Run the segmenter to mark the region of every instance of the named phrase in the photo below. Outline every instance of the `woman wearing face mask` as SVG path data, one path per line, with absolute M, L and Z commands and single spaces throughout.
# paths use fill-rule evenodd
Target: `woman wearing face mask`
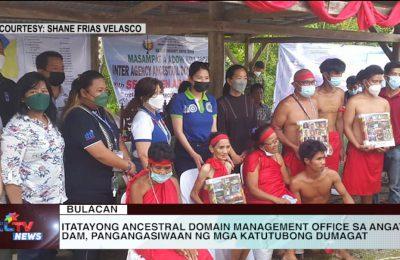
M 82 204 L 88 203 L 93 204 L 114 204 L 113 191 L 111 186 L 113 174 L 113 168 L 118 169 L 130 174 L 135 173 L 135 166 L 129 159 L 129 154 L 119 135 L 119 130 L 111 115 L 104 109 L 108 99 L 104 77 L 99 73 L 95 71 L 86 71 L 73 81 L 70 94 L 63 115 L 63 134 L 66 143 L 65 156 L 66 185 L 69 203 Z
M 278 150 L 279 146 L 279 141 L 276 134 L 269 124 L 265 124 L 256 130 L 252 137 L 254 142 L 254 151 L 252 152 L 246 157 L 243 170 L 246 196 L 247 200 L 249 204 L 286 204 L 295 203 L 295 197 L 287 188 L 290 183 L 290 178 L 282 157 Z
M 205 160 L 209 158 L 210 154 L 208 148 L 208 142 L 211 132 L 216 132 L 216 128 L 217 106 L 215 98 L 211 95 L 206 93 L 210 85 L 209 78 L 209 71 L 208 64 L 201 62 L 193 62 L 189 69 L 189 82 L 193 85 L 183 93 L 178 94 L 173 100 L 171 106 L 171 115 L 174 132 L 177 139 L 175 147 L 176 158 L 175 169 L 179 175 L 185 171 L 194 168 L 200 169 Z
M 131 129 L 133 145 L 133 160 L 135 163 L 137 170 L 139 170 L 147 168 L 148 160 L 148 156 L 147 158 L 149 148 L 152 143 L 163 142 L 170 144 L 171 139 L 171 135 L 160 114 L 160 110 L 162 109 L 164 104 L 163 87 L 162 82 L 154 78 L 147 77 L 138 81 L 138 82 L 135 88 L 135 96 L 128 106 L 133 108 L 131 109 L 136 112 L 133 119 Z
M 230 155 L 234 163 L 238 164 L 242 163 L 245 155 L 245 151 L 249 148 L 249 142 L 251 138 L 251 129 L 254 129 L 257 125 L 257 117 L 256 108 L 251 97 L 244 94 L 247 83 L 247 73 L 244 67 L 240 65 L 233 65 L 226 71 L 226 82 L 223 91 L 223 96 L 218 101 L 218 117 L 217 125 L 218 131 L 227 133 L 231 141 L 233 150 L 231 149 Z
M 18 81 L 17 85 L 19 105 L 19 111 L 11 120 L 5 128 L 2 136 L 1 151 L 2 155 L 1 157 L 2 175 L 8 197 L 11 203 L 15 204 L 26 203 L 36 204 L 57 203 L 63 203 L 67 198 L 65 193 L 64 180 L 64 168 L 63 163 L 64 141 L 54 124 L 55 118 L 50 116 L 55 109 L 54 105 L 51 105 L 49 91 L 45 78 L 37 72 L 31 72 L 26 74 Z
M 55 107 L 50 101 L 49 88 L 46 84 L 46 78 L 37 72 L 31 72 L 24 75 L 17 83 L 17 99 L 19 103 L 18 113 L 14 116 L 7 125 L 2 136 L 1 149 L 1 159 L 2 177 L 10 203 L 15 204 L 61 204 L 67 200 L 64 182 L 64 164 L 63 160 L 64 144 L 64 140 L 55 125 Z M 54 259 L 57 252 L 54 250 L 22 250 L 18 252 L 18 259 Z
M 173 175 L 173 166 L 174 154 L 170 146 L 166 143 L 152 143 L 148 151 L 148 164 L 146 168 L 137 174 L 130 180 L 126 193 L 126 204 L 181 204 L 180 188 L 177 179 Z M 213 259 L 209 252 L 205 250 L 175 249 L 135 249 L 134 252 L 144 258 L 150 260 L 164 259 L 179 260 L 209 260 Z

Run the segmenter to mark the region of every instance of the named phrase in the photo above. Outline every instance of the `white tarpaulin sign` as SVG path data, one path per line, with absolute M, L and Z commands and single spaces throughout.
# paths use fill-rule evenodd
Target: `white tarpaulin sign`
M 274 93 L 274 109 L 280 101 L 292 93 L 294 89 L 292 85 L 294 73 L 299 69 L 306 68 L 312 71 L 316 77 L 317 85 L 322 84 L 322 76 L 319 70 L 319 66 L 326 58 L 338 58 L 344 61 L 346 65 L 346 70 L 343 76 L 343 80 L 340 87 L 346 91 L 346 85 L 345 81 L 349 76 L 354 75 L 369 65 L 375 64 L 383 67 L 389 60 L 380 47 L 353 45 L 317 43 L 288 43 L 279 45 L 279 56 L 276 74 L 276 83 Z
M 84 35 L 78 35 L 76 36 L 70 35 L 11 35 L 3 35 L 8 39 L 8 44 L 5 50 L 6 61 L 2 70 L 1 71 L 4 75 L 6 77 L 16 81 L 27 72 L 36 71 L 36 67 L 35 60 L 37 55 L 45 51 L 56 51 L 62 54 L 66 79 L 62 85 L 62 92 L 56 102 L 56 107 L 63 107 L 71 88 L 71 83 L 78 75 L 85 71 L 90 69 L 90 44 L 89 37 Z
M 162 81 L 164 86 L 164 95 L 167 100 L 176 92 L 181 81 L 188 79 L 188 69 L 191 63 L 195 61 L 202 61 L 206 62 L 208 59 L 208 43 L 207 38 L 175 36 L 144 36 L 111 36 L 103 37 L 104 52 L 108 69 L 109 70 L 119 104 L 126 105 L 134 96 L 134 91 L 137 81 L 144 77 L 151 77 L 156 78 Z

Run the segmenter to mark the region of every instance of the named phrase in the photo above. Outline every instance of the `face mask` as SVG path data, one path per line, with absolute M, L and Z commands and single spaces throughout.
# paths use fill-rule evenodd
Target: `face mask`
M 258 78 L 261 74 L 261 72 L 259 71 L 255 71 L 254 73 Z
M 314 95 L 315 91 L 315 85 L 311 85 L 307 86 L 303 86 L 302 85 L 300 94 L 304 97 L 308 98 Z
M 48 79 L 51 86 L 59 86 L 64 82 L 65 78 L 65 73 L 63 72 L 50 72 L 50 74 L 49 79 Z
M 274 154 L 267 152 L 265 148 L 262 148 L 262 149 L 266 155 L 268 157 L 274 156 L 272 155 Z
M 35 94 L 26 98 L 25 101 L 25 102 L 29 109 L 40 112 L 44 112 L 48 107 L 50 102 L 50 95 L 48 94 L 39 93 Z
M 0 69 L 2 69 L 4 65 L 5 61 L 5 56 L 0 54 Z
M 395 90 L 399 88 L 400 86 L 400 76 L 389 76 L 389 79 L 388 84 L 391 89 Z
M 161 110 L 163 108 L 164 104 L 164 98 L 163 94 L 159 94 L 155 97 L 151 97 L 147 102 L 150 106 L 157 110 Z
M 373 84 L 375 85 L 371 85 L 368 89 L 369 93 L 374 96 L 377 97 L 379 95 L 381 88 L 381 84 Z
M 108 99 L 108 94 L 105 92 L 104 92 L 99 95 L 100 96 L 95 97 L 94 103 L 99 106 L 104 107 L 106 106 Z
M 359 90 L 357 89 L 352 89 L 354 90 L 349 90 L 349 92 L 351 96 L 355 95 L 359 93 Z
M 340 85 L 342 81 L 342 77 L 331 77 L 331 80 L 329 81 L 332 86 L 336 87 Z
M 172 177 L 173 173 L 171 172 L 167 174 L 159 174 L 152 172 L 151 172 L 150 176 L 152 180 L 158 183 L 160 183 L 160 184 L 165 182 Z
M 232 88 L 237 91 L 243 94 L 246 88 L 247 84 L 247 80 L 234 80 L 232 84 Z
M 210 82 L 199 82 L 195 81 L 193 86 L 196 91 L 199 92 L 206 92 L 204 91 L 208 90 L 209 86 L 210 86 Z

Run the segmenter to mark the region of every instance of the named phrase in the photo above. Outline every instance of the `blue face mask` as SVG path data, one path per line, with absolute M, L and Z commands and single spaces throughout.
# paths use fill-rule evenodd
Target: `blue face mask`
M 315 91 L 315 85 L 310 85 L 308 86 L 302 86 L 301 89 L 300 93 L 303 97 L 308 98 L 314 95 Z
M 352 89 L 354 90 L 349 90 L 349 92 L 351 96 L 355 95 L 359 93 L 358 89 Z
M 336 87 L 340 85 L 342 81 L 342 77 L 331 77 L 331 80 L 329 81 L 332 86 Z
M 171 172 L 167 174 L 159 174 L 152 172 L 151 172 L 150 176 L 152 180 L 158 183 L 160 183 L 160 184 L 165 182 L 172 177 L 173 173 Z
M 395 90 L 399 88 L 400 86 L 400 76 L 389 76 L 389 78 L 388 85 L 389 85 L 391 89 Z

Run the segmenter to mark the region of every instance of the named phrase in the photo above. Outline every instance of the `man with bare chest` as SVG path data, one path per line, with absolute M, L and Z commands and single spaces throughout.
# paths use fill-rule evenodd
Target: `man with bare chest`
M 292 85 L 295 89 L 293 94 L 287 97 L 280 102 L 275 111 L 272 121 L 272 125 L 279 139 L 283 145 L 283 157 L 286 165 L 290 172 L 291 176 L 294 176 L 304 169 L 304 164 L 299 159 L 298 151 L 300 142 L 298 121 L 316 119 L 318 118 L 317 102 L 313 97 L 315 90 L 315 78 L 311 71 L 305 69 L 301 69 L 295 73 Z
M 337 172 L 326 167 L 325 153 L 326 149 L 324 144 L 315 140 L 307 140 L 300 145 L 299 152 L 300 157 L 305 165 L 305 170 L 301 172 L 292 179 L 290 187 L 293 193 L 302 204 L 327 204 L 329 201 L 331 193 L 330 192 L 332 187 L 334 187 L 342 197 L 345 204 L 353 204 L 355 203 L 343 184 Z
M 329 142 L 333 152 L 331 155 L 326 158 L 326 166 L 334 171 L 338 171 L 339 167 L 339 163 L 344 157 L 344 151 L 342 146 L 343 128 L 344 97 L 344 91 L 339 88 L 342 81 L 342 74 L 344 73 L 346 66 L 344 62 L 339 59 L 335 58 L 333 59 L 326 59 L 320 66 L 320 71 L 323 77 L 323 84 L 317 88 L 315 96 L 318 103 L 318 110 L 319 118 L 323 118 L 328 120 Z
M 330 192 L 332 187 L 335 187 L 338 192 L 341 196 L 345 204 L 354 204 L 354 201 L 351 196 L 346 190 L 346 189 L 341 181 L 339 174 L 335 171 L 325 167 L 325 154 L 326 148 L 324 144 L 318 141 L 312 140 L 307 140 L 300 145 L 299 152 L 301 159 L 305 165 L 305 170 L 292 179 L 290 187 L 291 191 L 302 204 L 327 204 L 329 201 L 331 193 Z M 335 254 L 340 258 L 349 260 L 353 258 L 347 250 L 336 250 Z
M 371 65 L 364 70 L 362 81 L 364 88 L 363 92 L 358 94 L 350 99 L 347 105 L 344 115 L 344 130 L 349 142 L 347 152 L 347 157 L 343 174 L 343 182 L 346 188 L 351 195 L 361 197 L 361 203 L 367 204 L 371 204 L 373 195 L 380 192 L 381 188 L 381 175 L 383 167 L 384 153 L 387 149 L 385 148 L 376 148 L 372 146 L 364 145 L 364 135 L 362 129 L 362 125 L 359 116 L 362 114 L 379 113 L 390 112 L 390 106 L 387 100 L 378 96 L 381 90 L 384 79 L 383 71 L 378 65 Z

